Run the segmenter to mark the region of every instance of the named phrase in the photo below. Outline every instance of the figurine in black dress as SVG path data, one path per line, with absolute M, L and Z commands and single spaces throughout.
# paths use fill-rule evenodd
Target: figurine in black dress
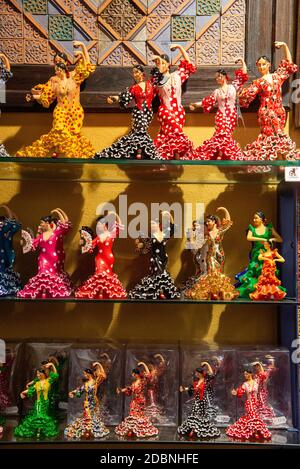
M 137 250 L 143 254 L 150 253 L 150 274 L 142 279 L 129 293 L 127 297 L 134 299 L 180 299 L 180 292 L 175 286 L 173 281 L 169 273 L 166 269 L 168 261 L 168 255 L 166 251 L 167 240 L 174 235 L 174 220 L 169 212 L 164 211 L 162 214 L 162 225 L 159 220 L 151 221 L 151 237 L 140 237 L 136 242 Z

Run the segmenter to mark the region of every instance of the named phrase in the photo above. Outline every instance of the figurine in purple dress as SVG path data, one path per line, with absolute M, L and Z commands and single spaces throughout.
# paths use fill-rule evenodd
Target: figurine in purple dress
M 65 298 L 71 296 L 73 289 L 68 275 L 64 270 L 64 265 L 65 255 L 63 243 L 64 238 L 71 228 L 71 224 L 67 216 L 61 209 L 57 208 L 51 212 L 51 215 L 42 218 L 38 229 L 38 234 L 35 239 L 27 231 L 22 231 L 23 243 L 23 253 L 39 249 L 38 266 L 38 271 L 37 275 L 30 279 L 23 289 L 18 292 L 18 296 L 24 298 Z M 54 218 L 55 213 L 59 218 Z

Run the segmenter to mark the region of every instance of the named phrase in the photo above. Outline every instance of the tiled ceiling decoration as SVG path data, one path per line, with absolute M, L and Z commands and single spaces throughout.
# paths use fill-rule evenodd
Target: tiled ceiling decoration
M 155 54 L 166 53 L 171 56 L 174 64 L 181 60 L 178 51 L 170 53 L 170 43 L 178 42 L 184 46 L 192 60 L 198 65 L 229 65 L 245 54 L 245 28 L 246 0 L 0 0 L 0 51 L 6 53 L 12 63 L 25 64 L 51 64 L 56 51 L 65 52 L 71 62 L 74 54 L 73 40 L 79 40 L 85 43 L 95 64 L 111 66 L 129 66 L 136 63 L 153 65 L 152 58 Z

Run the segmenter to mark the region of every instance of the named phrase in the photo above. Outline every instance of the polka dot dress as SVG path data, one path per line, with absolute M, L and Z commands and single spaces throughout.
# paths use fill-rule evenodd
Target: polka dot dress
M 21 287 L 20 276 L 17 272 L 14 271 L 15 253 L 13 246 L 13 236 L 19 231 L 21 227 L 20 223 L 13 219 L 7 218 L 0 222 L 0 297 L 7 296 L 15 296 Z

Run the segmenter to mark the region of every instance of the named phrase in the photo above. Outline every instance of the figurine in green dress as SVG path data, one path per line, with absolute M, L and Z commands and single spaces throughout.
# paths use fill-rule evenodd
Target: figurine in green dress
M 56 420 L 50 415 L 50 405 L 49 394 L 51 390 L 51 386 L 57 381 L 59 377 L 55 365 L 50 362 L 46 364 L 36 372 L 36 379 L 33 381 L 27 384 L 26 389 L 20 393 L 21 399 L 25 399 L 27 396 L 36 398 L 33 409 L 26 415 L 20 424 L 15 428 L 14 432 L 15 436 L 25 438 L 46 438 L 57 437 L 59 432 Z
M 282 237 L 274 230 L 272 223 L 267 223 L 265 214 L 260 211 L 255 213 L 253 220 L 253 224 L 250 224 L 248 228 L 247 240 L 253 244 L 249 256 L 249 263 L 247 269 L 236 275 L 237 283 L 235 286 L 240 293 L 239 298 L 250 298 L 250 294 L 254 292 L 257 283 L 262 270 L 263 262 L 259 257 L 261 250 L 265 251 L 264 242 L 267 241 L 283 243 Z

